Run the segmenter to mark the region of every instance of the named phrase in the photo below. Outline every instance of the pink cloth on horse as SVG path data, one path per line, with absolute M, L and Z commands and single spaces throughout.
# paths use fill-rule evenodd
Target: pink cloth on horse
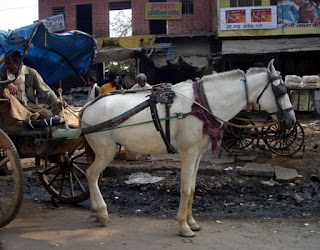
M 219 140 L 220 141 L 222 137 L 223 131 L 219 129 L 211 123 L 212 122 L 208 119 L 204 112 L 206 112 L 206 111 L 201 108 L 201 107 L 194 103 L 193 103 L 191 109 L 192 107 L 193 115 L 195 116 L 199 119 L 203 121 L 203 134 L 206 134 L 210 136 L 212 140 L 212 144 L 211 148 L 213 153 L 216 148 L 217 148 L 217 144 Z M 195 101 L 200 104 L 203 105 L 200 101 L 199 95 L 197 89 L 197 82 L 193 82 L 193 88 L 195 97 Z M 203 112 L 195 112 L 193 111 L 198 111 L 200 110 L 205 111 Z

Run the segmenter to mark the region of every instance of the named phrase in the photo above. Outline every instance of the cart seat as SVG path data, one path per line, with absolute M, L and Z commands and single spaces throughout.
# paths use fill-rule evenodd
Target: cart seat
M 30 121 L 31 120 L 26 118 L 31 116 L 30 112 L 24 108 L 29 114 L 25 116 L 25 119 L 18 119 L 12 115 L 12 100 L 5 98 L 0 98 L 0 128 L 6 131 L 15 131 L 27 128 L 31 129 L 44 127 L 49 126 L 61 125 L 66 124 L 70 127 L 75 128 L 79 127 L 79 121 L 77 117 L 77 113 L 79 112 L 81 108 L 75 109 L 71 112 L 68 110 L 64 110 L 62 117 L 50 117 L 52 118 L 34 120 Z M 22 108 L 16 108 L 14 109 L 20 111 Z M 20 103 L 17 105 L 21 105 Z M 33 116 L 33 118 L 37 116 Z

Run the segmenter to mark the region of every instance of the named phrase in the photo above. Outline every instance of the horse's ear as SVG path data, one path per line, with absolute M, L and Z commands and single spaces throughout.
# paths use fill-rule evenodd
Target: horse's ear
M 276 71 L 273 64 L 274 60 L 273 58 L 269 63 L 268 66 L 268 71 L 271 75 L 275 74 Z

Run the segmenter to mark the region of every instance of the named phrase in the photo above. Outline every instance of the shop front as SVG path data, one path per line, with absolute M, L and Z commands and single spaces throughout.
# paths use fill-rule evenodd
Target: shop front
M 275 59 L 275 66 L 282 74 L 284 81 L 287 76 L 297 76 L 302 80 L 297 82 L 294 85 L 288 86 L 290 96 L 295 110 L 298 111 L 315 111 L 314 99 L 316 92 L 319 88 L 319 85 L 315 84 L 311 86 L 305 83 L 302 79 L 306 76 L 318 76 L 320 73 L 320 37 L 310 37 L 306 38 L 286 38 L 239 40 L 222 40 L 222 55 L 223 57 L 221 65 L 222 70 L 230 70 L 239 68 L 243 70 L 253 67 L 256 62 L 261 62 L 265 67 L 271 59 Z

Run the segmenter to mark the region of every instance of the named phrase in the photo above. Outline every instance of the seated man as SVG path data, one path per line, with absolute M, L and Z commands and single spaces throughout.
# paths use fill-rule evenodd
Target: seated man
M 11 95 L 15 96 L 24 107 L 33 113 L 38 113 L 40 114 L 39 118 L 42 119 L 52 117 L 56 114 L 61 110 L 61 106 L 65 104 L 58 99 L 53 90 L 45 83 L 41 76 L 36 70 L 29 67 L 23 64 L 21 54 L 17 51 L 11 51 L 7 53 L 5 61 L 5 67 L 1 67 L 0 72 L 0 80 L 16 80 L 13 82 L 8 84 L 8 88 Z M 42 107 L 38 105 L 37 95 L 46 100 L 49 106 L 52 110 L 47 109 Z M 3 93 L 8 97 L 8 91 Z
M 145 74 L 141 73 L 136 76 L 137 83 L 131 87 L 131 90 L 149 90 L 153 88 L 147 83 L 147 78 Z
M 115 72 L 110 72 L 108 75 L 107 79 L 107 83 L 103 85 L 100 89 L 99 95 L 103 95 L 102 94 L 117 90 L 122 90 L 122 86 L 119 83 L 119 74 Z

